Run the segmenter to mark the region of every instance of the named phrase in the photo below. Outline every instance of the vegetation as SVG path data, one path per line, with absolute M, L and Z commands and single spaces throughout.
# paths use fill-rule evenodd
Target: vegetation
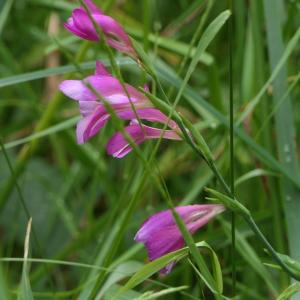
M 63 25 L 76 7 L 85 6 L 85 2 L 37 0 L 1 0 L 0 5 L 0 147 L 0 299 L 116 299 L 294 299 L 300 299 L 300 171 L 299 160 L 300 108 L 299 99 L 300 5 L 297 1 L 269 0 L 235 1 L 193 0 L 94 1 L 104 12 L 119 22 L 132 39 L 134 52 L 119 51 L 109 46 L 110 35 L 95 27 L 102 41 L 88 41 L 71 34 Z M 63 80 L 80 80 L 95 73 L 95 61 L 101 61 L 120 82 L 130 84 L 148 99 L 150 104 L 175 121 L 181 140 L 150 139 L 137 146 L 126 132 L 127 120 L 122 120 L 109 103 L 103 103 L 112 118 L 98 134 L 83 144 L 77 144 L 75 128 L 80 118 L 78 105 L 58 89 Z M 144 245 L 134 241 L 134 237 L 148 217 L 169 208 L 187 246 L 150 262 Z M 214 204 L 223 204 L 227 209 L 194 234 L 173 207 L 195 204 Z M 134 150 L 121 159 L 107 154 L 106 145 L 117 130 Z M 159 271 L 176 260 L 176 265 L 168 275 L 161 275 Z M 157 122 L 154 126 L 164 131 L 170 125 Z M 151 127 L 154 122 L 142 121 Z M 151 91 L 144 90 L 146 84 Z

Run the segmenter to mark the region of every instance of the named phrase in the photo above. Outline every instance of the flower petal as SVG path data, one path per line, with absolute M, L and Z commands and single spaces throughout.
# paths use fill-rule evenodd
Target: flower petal
M 115 20 L 109 16 L 105 15 L 95 15 L 95 20 L 99 25 L 102 29 L 104 33 L 107 37 L 107 41 L 109 45 L 121 52 L 126 52 L 134 54 L 135 52 L 133 48 L 132 44 L 128 36 L 120 24 Z
M 105 76 L 93 75 L 86 78 L 85 82 L 90 84 L 96 91 L 108 101 L 112 104 L 125 103 L 129 102 L 127 95 L 118 79 L 111 76 Z M 147 103 L 147 98 L 141 93 L 133 87 L 127 84 L 124 85 L 126 89 L 132 102 L 141 101 L 146 101 Z
M 136 108 L 136 113 L 129 107 L 128 109 L 124 111 L 119 113 L 120 118 L 127 119 L 134 119 L 138 116 L 135 115 L 138 115 L 139 119 L 146 120 L 152 122 L 158 122 L 164 124 L 168 123 L 170 128 L 177 128 L 177 124 L 172 120 L 169 120 L 167 116 L 163 114 L 160 110 L 153 108 L 141 108 L 143 109 Z
M 121 25 L 115 20 L 111 17 L 103 14 L 103 12 L 90 0 L 85 0 L 85 3 L 90 11 L 90 14 L 82 7 L 74 9 L 72 13 L 72 18 L 69 19 L 67 23 L 65 23 L 65 28 L 76 35 L 84 39 L 95 41 L 99 40 L 98 28 L 97 30 L 96 26 L 99 26 L 99 30 L 103 32 L 107 39 L 107 43 L 112 47 L 121 52 L 124 52 L 131 56 L 136 57 L 137 55 L 134 49 L 130 39 Z
M 79 30 L 74 23 L 74 21 L 73 17 L 70 17 L 64 25 L 64 26 L 67 30 L 83 39 L 90 40 L 89 36 L 86 33 Z
M 95 112 L 85 117 L 78 122 L 77 127 L 77 142 L 78 144 L 82 144 L 86 142 L 89 139 L 98 133 L 101 128 L 105 125 L 108 120 L 110 116 L 106 111 L 104 107 L 99 105 Z
M 92 90 L 88 88 L 86 84 L 84 84 L 84 82 L 80 80 L 65 80 L 60 84 L 59 88 L 64 94 L 72 99 L 79 101 L 96 101 L 98 97 L 92 92 Z
M 85 117 L 91 114 L 96 110 L 99 105 L 102 105 L 97 101 L 79 101 L 80 113 L 81 113 L 83 117 Z
M 135 237 L 135 241 L 144 243 L 147 249 L 150 261 L 156 259 L 168 253 L 182 248 L 184 244 L 184 240 L 180 231 L 175 221 L 171 210 L 169 209 L 151 216 L 140 228 Z M 196 205 L 180 206 L 175 208 L 176 211 L 185 223 L 188 230 L 192 234 L 201 227 L 205 225 L 211 218 L 225 210 L 224 206 L 220 205 L 209 205 Z M 160 271 L 163 273 L 169 273 L 176 262 L 173 262 Z
M 110 76 L 112 75 L 107 71 L 107 70 L 101 61 L 96 61 L 96 66 L 95 75 Z
M 74 20 L 74 24 L 77 28 L 79 31 L 83 32 L 88 36 L 88 40 L 94 41 L 98 41 L 99 40 L 99 36 L 97 30 L 95 27 L 98 24 L 96 19 L 101 18 L 102 15 L 95 14 L 91 14 L 91 16 L 90 17 L 84 9 L 74 9 L 72 15 Z M 93 23 L 92 19 L 94 20 L 95 24 Z
M 93 75 L 83 80 L 66 80 L 61 83 L 59 87 L 62 92 L 69 97 L 75 100 L 80 101 L 95 101 L 100 98 L 97 96 L 99 95 L 103 97 L 112 104 L 120 104 L 132 102 L 143 101 L 147 104 L 149 102 L 146 97 L 133 87 L 127 84 L 125 84 L 126 89 L 130 98 L 130 101 L 120 82 L 115 78 L 111 76 Z
M 109 141 L 107 144 L 107 152 L 108 154 L 118 158 L 121 158 L 128 154 L 128 153 L 132 151 L 131 147 L 127 141 L 120 132 L 117 132 Z M 131 125 L 133 126 L 129 126 L 125 127 L 125 129 L 130 136 L 137 145 L 142 143 L 143 142 L 145 138 L 144 133 L 140 130 L 140 126 L 138 125 Z
M 139 230 L 136 234 L 134 238 L 135 241 L 144 243 L 151 237 L 154 232 L 159 231 L 159 230 L 169 226 L 174 225 L 174 222 L 172 214 L 170 210 L 169 209 L 160 212 L 153 215 L 148 219 L 144 222 Z
M 176 131 L 172 130 L 165 130 L 143 125 L 143 129 L 146 135 L 146 138 L 149 139 L 157 139 L 161 137 L 165 139 L 176 140 L 181 140 L 181 138 Z
M 145 246 L 147 250 L 148 255 L 150 262 L 168 253 L 181 249 L 184 245 L 184 240 L 181 235 L 180 231 L 176 228 L 172 227 L 166 227 L 159 231 L 153 233 L 150 240 L 149 238 L 146 243 L 145 241 Z M 176 261 L 173 261 L 159 271 L 162 274 L 168 274 L 176 264 Z
M 146 247 L 148 252 L 149 260 L 152 261 L 170 252 L 172 252 L 181 248 L 184 246 L 184 241 L 180 232 L 178 228 L 176 227 L 165 227 L 165 228 L 159 231 L 154 232 L 150 239 L 149 238 L 145 244 Z
M 142 127 L 138 124 L 132 124 L 124 128 L 138 146 L 140 144 L 145 140 L 148 139 L 155 139 L 160 138 L 161 134 L 163 138 L 177 140 L 181 140 L 180 136 L 173 130 L 167 130 L 163 131 L 163 130 L 151 127 L 144 125 Z M 121 158 L 128 154 L 128 153 L 132 151 L 132 147 L 119 131 L 108 141 L 107 147 L 107 153 L 117 158 Z
M 73 33 L 80 32 L 80 33 L 79 37 L 86 36 L 83 38 L 89 40 L 93 41 L 97 41 L 99 40 L 97 31 L 96 30 L 92 21 L 87 13 L 84 9 L 80 8 L 77 8 L 73 10 L 72 14 L 73 24 L 72 22 L 73 27 L 68 26 L 69 23 L 65 24 L 66 29 L 70 30 Z M 95 19 L 93 15 L 91 16 Z
M 200 228 L 207 224 L 210 220 L 218 214 L 224 211 L 225 211 L 225 207 L 223 205 L 213 204 L 212 205 L 208 204 L 209 205 L 198 205 L 202 207 L 197 211 L 195 211 L 188 216 L 186 220 L 188 230 L 193 234 L 195 232 Z
M 166 227 L 175 226 L 177 225 L 173 217 L 172 213 L 170 209 L 156 213 L 152 216 L 142 224 L 141 228 L 140 228 L 135 237 L 135 240 L 139 242 L 145 242 L 152 236 L 154 232 L 159 231 Z M 185 206 L 179 206 L 175 208 L 177 213 L 178 213 L 185 223 L 187 223 L 189 218 L 194 215 L 199 214 L 197 215 L 199 218 L 201 212 L 203 215 L 212 209 L 211 205 L 189 205 Z

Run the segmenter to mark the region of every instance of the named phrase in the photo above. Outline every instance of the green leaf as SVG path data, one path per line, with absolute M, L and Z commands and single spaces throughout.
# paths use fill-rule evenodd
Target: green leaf
M 276 299 L 277 300 L 289 300 L 291 296 L 292 296 L 300 291 L 300 283 L 298 282 L 291 284 L 288 288 L 283 291 Z
M 1 264 L 0 267 L 0 299 L 6 299 L 8 300 L 12 298 L 9 296 L 9 292 L 7 282 L 7 276 L 5 276 L 2 266 Z
M 239 253 L 243 258 L 262 279 L 273 293 L 273 295 L 277 295 L 277 290 L 275 282 L 266 268 L 262 263 L 252 246 L 247 240 L 241 232 L 236 229 L 236 248 Z M 231 228 L 229 223 L 221 218 L 220 219 L 224 231 L 229 239 L 231 238 Z
M 21 282 L 19 291 L 18 300 L 34 300 L 33 295 L 30 284 L 29 277 L 29 271 L 30 267 L 27 260 L 29 253 L 30 234 L 31 228 L 32 219 L 30 219 L 28 223 L 27 228 L 25 239 L 24 248 L 24 258 L 22 274 Z
M 157 272 L 162 269 L 169 264 L 174 261 L 178 261 L 183 258 L 187 256 L 189 251 L 187 247 L 184 248 L 170 253 L 169 253 L 149 263 L 144 266 L 136 273 L 132 276 L 129 280 L 121 289 L 118 293 L 119 295 L 127 290 L 128 290 L 133 288 L 139 284 L 144 281 Z
M 157 36 L 154 34 L 149 34 L 147 38 L 151 41 L 150 42 L 162 48 L 176 53 L 181 55 L 185 55 L 188 53 L 190 45 L 189 44 L 166 37 L 162 36 Z M 206 65 L 210 65 L 214 62 L 214 58 L 209 53 L 205 52 L 203 52 L 203 53 L 199 58 L 199 62 L 200 62 Z M 130 27 L 126 27 L 126 31 L 134 37 L 139 39 L 142 38 L 142 31 L 138 29 Z M 190 54 L 191 59 L 195 54 L 197 48 L 193 48 Z M 139 53 L 139 51 L 143 49 L 139 45 L 137 50 L 138 53 L 143 55 L 144 52 Z M 137 42 L 133 40 L 134 47 L 136 47 Z
M 230 15 L 230 11 L 226 10 L 226 11 L 222 12 L 217 18 L 212 21 L 204 32 L 196 48 L 195 53 L 191 62 L 188 69 L 184 79 L 180 87 L 175 100 L 175 104 L 178 104 L 177 103 L 181 97 L 184 90 L 188 82 L 198 63 L 201 56 L 209 45 L 216 35 L 220 30 Z
M 215 294 L 220 295 L 221 291 L 219 290 L 215 280 L 211 274 L 202 255 L 198 250 L 193 238 L 191 234 L 186 227 L 185 223 L 183 221 L 173 206 L 171 206 L 172 214 L 175 221 L 179 229 L 180 230 L 185 242 L 187 245 L 192 257 L 193 257 L 198 268 L 200 269 L 203 276 L 202 277 L 203 281 L 207 287 L 211 290 L 211 292 Z
M 141 293 L 133 290 L 128 290 L 122 294 L 118 296 L 115 297 L 115 291 L 121 288 L 121 285 L 117 284 L 113 284 L 108 290 L 104 296 L 103 300 L 113 300 L 111 299 L 118 300 L 131 300 L 136 299 L 142 295 Z
M 237 186 L 246 181 L 253 178 L 263 176 L 278 176 L 278 174 L 262 169 L 254 169 L 241 176 L 235 181 L 235 185 Z
M 0 88 L 21 83 L 48 77 L 51 76 L 63 74 L 77 71 L 78 67 L 82 70 L 91 70 L 95 68 L 95 61 L 90 62 L 79 63 L 77 68 L 74 64 L 68 65 L 52 68 L 45 69 L 27 73 L 25 73 L 0 79 Z M 132 60 L 128 58 L 118 58 L 117 61 L 119 65 L 135 65 L 136 63 Z M 105 66 L 109 66 L 109 63 L 107 59 L 101 59 L 101 60 Z
M 134 300 L 147 300 L 156 299 L 167 295 L 173 293 L 181 291 L 188 288 L 188 286 L 177 286 L 179 287 L 174 287 L 161 290 L 162 291 L 155 292 L 149 291 L 143 294 Z
M 287 59 L 295 48 L 299 46 L 300 32 L 300 27 L 285 47 L 282 30 L 283 30 L 282 21 L 284 17 L 283 12 L 283 2 L 280 0 L 269 1 L 263 0 L 267 32 L 267 42 L 270 66 L 270 72 L 279 74 L 274 81 L 272 98 L 274 107 L 279 104 L 287 89 L 287 84 L 288 76 L 286 63 Z M 279 107 L 275 115 L 275 133 L 279 159 L 285 167 L 291 176 L 300 182 L 300 170 L 298 152 L 295 145 L 297 138 L 297 131 L 294 120 L 294 103 L 292 103 L 292 99 L 288 96 L 284 104 Z M 295 260 L 300 260 L 300 241 L 299 237 L 300 219 L 300 190 L 284 178 L 280 178 L 280 193 L 282 200 L 287 228 L 287 233 L 289 249 L 291 255 Z
M 294 259 L 287 255 L 278 253 L 278 254 L 283 261 L 292 269 L 297 273 L 299 274 L 300 277 L 300 262 L 295 260 L 296 259 Z
M 298 44 L 300 37 L 300 28 L 299 28 L 289 42 L 281 56 L 280 59 L 276 65 L 273 69 L 272 73 L 269 78 L 253 100 L 250 101 L 241 115 L 237 123 L 239 124 L 243 122 L 248 115 L 252 112 L 259 103 L 268 88 L 282 70 L 284 67 L 286 63 L 292 52 Z M 272 16 L 274 20 L 277 19 Z M 270 5 L 274 4 L 269 2 Z
M 10 13 L 11 8 L 13 4 L 14 0 L 6 0 L 4 4 L 0 6 L 0 37 L 2 34 L 2 32 L 5 25 L 7 19 Z
M 290 173 L 285 166 L 280 163 L 264 148 L 255 142 L 244 130 L 234 126 L 234 132 L 238 138 L 240 138 L 262 161 L 270 167 L 279 172 L 291 181 L 296 186 L 300 188 L 300 182 L 293 176 Z M 187 100 L 196 111 L 200 114 L 204 111 L 211 113 L 215 118 L 218 121 L 227 127 L 229 127 L 228 119 L 208 102 L 203 99 L 194 89 L 187 85 L 183 93 L 183 94 Z M 157 72 L 159 77 L 167 81 L 171 85 L 177 87 L 181 86 L 182 80 L 170 67 L 161 61 L 155 61 L 156 65 Z
M 23 138 L 7 143 L 3 146 L 7 149 L 15 147 L 31 141 L 37 139 L 48 136 L 52 134 L 69 128 L 73 126 L 77 123 L 80 118 L 81 117 L 76 117 L 72 118 L 52 126 L 47 128 L 47 129 L 34 133 L 24 138 Z
M 249 210 L 238 201 L 227 196 L 213 189 L 209 188 L 205 188 L 205 190 L 209 193 L 215 197 L 213 198 L 211 198 L 207 197 L 208 200 L 217 200 L 217 201 L 222 203 L 224 206 L 237 213 L 246 216 L 247 218 L 250 214 Z
M 154 68 L 153 69 L 153 64 L 149 57 L 145 52 L 142 47 L 139 43 L 132 39 L 132 41 L 134 48 L 136 51 L 139 57 L 140 57 L 147 72 L 149 72 L 150 75 L 156 77 L 156 72 Z
M 213 249 L 204 241 L 203 242 L 203 247 L 207 248 L 208 249 L 211 256 L 212 267 L 215 281 L 216 281 L 217 287 L 221 294 L 223 291 L 223 281 L 222 272 L 218 257 L 217 256 Z M 201 278 L 202 280 L 206 280 L 205 279 L 201 273 L 201 270 L 196 269 L 196 268 L 193 263 L 192 265 L 193 267 L 197 272 L 197 273 Z
M 181 249 L 167 254 L 147 264 L 140 269 L 136 274 L 132 276 L 129 280 L 118 292 L 116 296 L 121 294 L 126 291 L 133 288 L 142 282 L 146 280 L 151 276 L 169 264 L 174 261 L 178 261 L 183 258 L 187 256 L 190 248 L 186 247 Z M 217 256 L 213 250 L 206 242 L 202 241 L 195 244 L 196 248 L 197 247 L 205 248 L 209 250 L 212 256 L 212 260 L 213 270 L 219 291 L 222 292 L 223 285 L 221 269 Z M 203 280 L 206 280 L 205 276 L 201 276 Z
M 112 285 L 129 276 L 136 272 L 141 266 L 142 265 L 140 262 L 132 261 L 127 261 L 123 263 L 122 263 L 115 268 L 113 270 L 108 278 L 102 287 L 99 293 L 98 292 L 98 297 L 101 298 Z
M 77 7 L 75 4 L 60 0 L 61 1 L 43 0 L 30 0 L 27 2 L 31 2 L 32 4 L 44 6 L 54 9 L 59 9 L 71 12 L 71 11 Z

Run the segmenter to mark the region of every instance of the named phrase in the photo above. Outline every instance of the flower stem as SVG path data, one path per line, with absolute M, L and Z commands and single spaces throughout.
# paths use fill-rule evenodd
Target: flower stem
M 232 0 L 228 0 L 228 7 L 231 12 L 231 18 L 229 19 L 228 26 L 229 48 L 229 101 L 230 123 L 230 192 L 232 199 L 236 199 L 234 197 L 235 192 L 234 187 L 234 131 L 233 129 L 234 125 L 234 121 L 233 117 L 234 113 L 233 108 L 233 5 Z M 236 225 L 235 214 L 233 211 L 231 214 L 231 255 L 232 277 L 232 295 L 234 296 L 236 293 L 236 278 L 235 249 L 235 227 Z
M 261 231 L 250 214 L 242 214 L 242 216 L 251 229 L 270 253 L 274 260 L 281 266 L 283 270 L 293 278 L 300 281 L 300 275 L 292 271 L 283 261 L 266 238 Z M 183 134 L 184 137 L 189 145 L 193 145 L 192 147 L 197 154 L 202 158 L 203 158 L 216 177 L 220 183 L 222 187 L 228 196 L 231 197 L 231 190 L 230 188 L 217 168 L 211 155 L 208 156 L 201 151 L 201 148 L 207 149 L 209 149 L 208 145 L 207 145 L 201 136 L 201 145 L 202 143 L 200 150 L 197 146 L 189 134 Z M 187 125 L 189 130 L 194 131 L 194 128 L 189 126 L 189 122 L 186 119 L 182 118 L 183 124 L 180 124 L 180 128 L 184 127 L 184 124 Z M 238 201 L 235 197 L 234 200 Z M 180 123 L 179 120 L 176 121 Z
M 204 159 L 207 164 L 212 171 L 226 193 L 230 197 L 232 197 L 232 193 L 230 188 L 217 168 L 215 164 L 211 153 L 208 146 L 205 141 L 201 135 L 193 126 L 187 119 L 180 115 L 174 110 L 174 106 L 170 107 L 162 102 L 158 101 L 156 97 L 149 95 L 151 100 L 155 101 L 155 105 L 159 107 L 164 113 L 169 114 L 169 117 L 173 116 L 182 132 L 182 136 L 186 142 L 190 145 L 197 155 Z M 255 234 L 265 246 L 269 251 L 274 260 L 281 266 L 284 271 L 292 277 L 300 281 L 300 275 L 293 272 L 282 260 L 262 233 L 253 219 L 250 214 L 248 215 L 242 215 L 245 220 L 249 226 Z M 234 199 L 238 201 L 235 197 Z
M 268 241 L 259 228 L 252 217 L 250 213 L 249 215 L 244 215 L 242 216 L 248 225 L 270 253 L 273 258 L 282 268 L 284 270 L 292 277 L 297 280 L 300 280 L 300 276 L 299 274 L 295 274 L 282 260 L 272 246 Z M 207 161 L 209 166 L 213 172 L 214 174 L 221 184 L 225 191 L 229 196 L 231 195 L 231 191 L 229 187 L 216 167 L 216 166 L 213 161 Z

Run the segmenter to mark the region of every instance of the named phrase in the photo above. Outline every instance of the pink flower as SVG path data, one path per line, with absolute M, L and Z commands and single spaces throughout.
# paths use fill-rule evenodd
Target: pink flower
M 164 130 L 143 125 L 141 125 L 135 122 L 124 128 L 129 135 L 132 139 L 135 144 L 138 145 L 142 143 L 146 140 L 153 139 L 159 139 L 162 135 L 162 138 L 166 139 L 177 140 L 181 140 L 180 136 L 176 130 Z M 108 141 L 107 147 L 107 153 L 117 158 L 121 158 L 128 154 L 128 153 L 132 151 L 132 148 L 128 141 L 125 138 L 122 133 L 118 132 Z M 168 117 L 164 116 L 166 123 Z M 148 114 L 150 110 L 148 108 L 147 112 Z
M 184 246 L 184 240 L 178 227 L 173 217 L 171 210 L 170 209 L 158 213 L 152 216 L 141 226 L 134 239 L 138 242 L 144 243 L 147 249 L 150 262 L 168 253 L 179 249 Z M 199 205 L 177 206 L 175 209 L 184 222 L 189 232 L 193 234 L 200 228 L 209 222 L 214 217 L 225 210 L 225 207 L 221 205 Z M 176 262 L 173 262 L 160 271 L 164 274 L 169 273 Z
M 100 38 L 95 26 L 99 26 L 99 30 L 102 30 L 107 39 L 107 43 L 112 47 L 131 56 L 136 57 L 137 55 L 133 47 L 130 39 L 120 24 L 115 20 L 109 16 L 105 15 L 91 0 L 84 0 L 85 3 L 89 10 L 91 16 L 94 21 L 95 25 L 93 23 L 88 13 L 84 7 L 77 8 L 73 10 L 72 15 L 64 25 L 66 29 L 81 38 L 92 41 L 99 41 Z
M 80 111 L 83 117 L 77 124 L 77 141 L 80 145 L 85 142 L 90 138 L 99 132 L 99 131 L 109 120 L 111 115 L 107 111 L 103 102 L 99 97 L 100 96 L 106 101 L 120 118 L 126 120 L 130 120 L 138 118 L 152 122 L 166 123 L 169 119 L 165 115 L 158 110 L 154 108 L 149 100 L 146 96 L 130 85 L 125 84 L 128 96 L 117 78 L 112 77 L 101 63 L 97 61 L 95 75 L 89 76 L 83 80 L 65 80 L 60 85 L 60 90 L 69 97 L 79 102 Z M 169 123 L 169 127 L 178 127 L 172 119 Z M 134 105 L 135 111 L 133 110 L 132 105 Z

